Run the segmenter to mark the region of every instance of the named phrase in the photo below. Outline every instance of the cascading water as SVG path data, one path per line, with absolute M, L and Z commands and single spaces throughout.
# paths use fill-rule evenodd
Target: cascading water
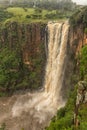
M 69 31 L 69 26 L 68 22 L 62 23 L 56 23 L 49 22 L 47 26 L 48 30 L 48 54 L 46 70 L 44 87 L 46 91 L 42 92 L 37 92 L 32 94 L 28 93 L 24 95 L 16 95 L 8 99 L 2 100 L 2 103 L 0 100 L 0 124 L 4 122 L 5 122 L 8 130 L 21 130 L 23 127 L 24 129 L 25 130 L 40 130 L 46 126 L 49 122 L 53 115 L 56 114 L 57 109 L 65 105 L 65 102 L 63 98 L 62 99 L 61 90 L 63 86 L 64 88 L 63 84 L 66 66 L 67 51 L 67 47 Z

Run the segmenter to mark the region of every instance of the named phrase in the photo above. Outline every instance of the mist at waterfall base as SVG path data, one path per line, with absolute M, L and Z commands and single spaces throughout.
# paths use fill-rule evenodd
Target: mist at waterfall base
M 67 55 L 67 47 L 69 31 L 69 26 L 68 22 L 62 23 L 56 23 L 49 22 L 47 26 L 48 36 L 48 45 L 47 49 L 48 55 L 46 68 L 45 77 L 44 87 L 45 89 L 43 92 L 27 93 L 23 95 L 15 95 L 11 97 L 7 98 L 4 98 L 0 99 L 0 124 L 5 123 L 6 123 L 6 129 L 11 130 L 20 130 L 24 128 L 24 130 L 40 130 L 46 126 L 47 126 L 51 119 L 56 113 L 58 109 L 64 106 L 66 101 L 63 98 L 61 91 L 64 86 L 63 87 L 63 83 L 65 75 L 65 71 L 67 63 L 66 61 Z

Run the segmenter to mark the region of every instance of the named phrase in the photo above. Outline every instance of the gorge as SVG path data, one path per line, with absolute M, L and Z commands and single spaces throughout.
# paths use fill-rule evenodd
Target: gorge
M 12 97 L 4 98 L 1 100 L 0 101 L 0 124 L 5 123 L 6 125 L 6 129 L 11 130 L 18 130 L 22 129 L 27 130 L 38 130 L 42 129 L 47 126 L 52 117 L 56 114 L 57 110 L 65 105 L 66 101 L 63 96 L 65 94 L 61 91 L 64 89 L 65 72 L 67 67 L 67 61 L 68 63 L 67 56 L 68 47 L 69 37 L 69 25 L 68 21 L 64 22 L 59 22 L 61 23 L 53 22 L 49 22 L 47 26 L 48 35 L 47 52 L 47 60 L 45 76 L 44 87 L 44 91 L 32 93 L 28 93 L 21 95 L 13 95 Z

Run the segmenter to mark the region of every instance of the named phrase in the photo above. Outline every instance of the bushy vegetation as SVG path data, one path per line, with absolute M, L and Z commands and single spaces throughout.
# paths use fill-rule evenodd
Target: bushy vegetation
M 19 53 L 18 50 L 11 50 L 10 48 L 6 47 L 5 47 L 1 49 L 0 52 L 0 89 L 2 92 L 0 94 L 2 97 L 3 93 L 3 92 L 7 92 L 7 94 L 10 90 L 12 91 L 16 89 L 18 83 L 19 84 L 20 82 L 23 83 L 22 79 L 23 80 L 24 73 L 23 71 L 25 68 L 23 64 L 22 58 L 21 55 L 17 54 Z
M 81 51 L 81 54 L 79 58 L 80 58 L 80 76 L 82 80 L 86 79 L 87 81 L 87 45 L 83 47 Z
M 42 43 L 40 47 L 39 45 L 40 52 L 39 50 L 39 54 L 38 52 L 35 57 L 29 57 L 31 58 L 30 61 L 32 63 L 32 67 L 29 68 L 29 66 L 25 64 L 24 64 L 23 60 L 23 56 L 21 50 L 21 45 L 19 49 L 18 46 L 14 46 L 16 47 L 13 49 L 6 46 L 7 47 L 2 47 L 0 50 L 0 96 L 3 96 L 7 94 L 11 94 L 16 91 L 22 89 L 20 90 L 28 89 L 32 90 L 33 89 L 39 89 L 37 88 L 41 87 L 42 83 L 42 76 L 41 76 L 43 69 L 45 59 L 45 57 L 43 61 L 44 53 L 43 55 L 44 47 L 43 49 L 44 45 Z
M 82 104 L 79 109 L 78 113 L 78 117 L 80 122 L 80 125 L 77 130 L 86 130 L 87 128 L 87 104 Z
M 86 130 L 87 128 L 87 103 L 84 103 L 80 104 L 78 111 L 78 118 L 80 123 L 78 127 L 75 126 L 74 121 L 74 114 L 76 105 L 76 101 L 77 91 L 78 85 L 75 86 L 77 87 L 73 88 L 75 89 L 71 91 L 69 98 L 65 107 L 60 109 L 57 114 L 52 120 L 49 127 L 45 129 L 48 130 Z M 83 80 L 87 81 L 87 45 L 83 47 L 81 51 L 80 56 L 78 58 L 80 59 L 78 59 L 80 63 L 79 70 L 79 75 L 76 76 L 79 77 L 79 80 Z M 87 87 L 86 90 L 87 92 Z
M 26 89 L 32 90 L 39 89 L 41 86 L 42 88 L 42 77 L 44 77 L 43 70 L 44 72 L 45 60 L 45 52 L 43 40 L 44 41 L 43 34 L 45 25 L 46 24 L 37 23 L 39 24 L 20 24 L 17 22 L 13 22 L 11 23 L 5 24 L 5 26 L 0 29 L 0 96 L 3 96 L 7 94 L 11 94 L 16 91 L 20 90 L 23 91 Z M 39 35 L 37 38 L 36 30 L 37 29 Z M 26 51 L 27 53 L 27 61 L 26 60 Z M 39 26 L 39 30 L 38 28 Z M 42 31 L 43 29 L 43 33 Z M 39 36 L 39 40 L 38 38 Z M 43 39 L 41 39 L 42 37 Z M 28 61 L 28 64 L 27 62 Z
M 12 13 L 7 13 L 9 12 L 4 9 L 4 8 L 0 8 L 0 22 L 2 22 L 9 18 L 11 18 L 13 16 Z
M 74 26 L 78 26 L 79 24 L 83 24 L 85 28 L 87 25 L 87 6 L 84 7 L 77 10 L 76 11 L 71 17 L 70 19 L 70 23 Z

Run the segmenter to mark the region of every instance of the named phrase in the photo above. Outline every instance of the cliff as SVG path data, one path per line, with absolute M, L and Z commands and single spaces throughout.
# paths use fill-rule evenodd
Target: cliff
M 70 45 L 74 54 L 77 56 L 80 52 L 82 47 L 86 45 L 87 43 L 87 36 L 85 32 L 84 33 L 84 29 L 83 24 L 80 24 L 80 25 L 75 28 L 74 29 L 71 25 L 71 29 L 70 33 L 71 31 L 70 35 L 71 33 L 70 38 Z
M 74 124 L 76 128 L 82 127 L 81 128 L 82 130 L 85 129 L 86 120 L 87 114 L 86 113 L 87 99 L 87 82 L 83 81 L 79 81 L 78 84 L 77 94 L 75 107 L 74 118 Z
M 44 70 L 46 57 L 45 50 L 45 30 L 46 24 L 41 23 L 25 24 L 19 24 L 16 22 L 11 22 L 13 23 L 8 23 L 4 28 L 0 29 L 0 54 L 1 58 L 4 52 L 5 53 L 1 65 L 4 66 L 4 69 L 1 69 L 2 73 L 0 76 L 3 77 L 7 81 L 0 80 L 0 91 L 4 91 L 2 92 L 9 91 L 13 91 L 21 89 L 26 89 L 24 88 L 30 89 L 37 88 L 41 87 L 44 79 Z M 9 50 L 5 50 L 6 47 Z M 5 56 L 9 54 L 10 55 L 6 57 Z M 12 57 L 14 58 L 11 59 L 11 57 Z M 15 63 L 12 62 L 16 61 L 15 62 Z M 8 71 L 8 72 L 6 71 L 7 69 Z M 14 55 L 13 53 L 14 51 Z M 10 67 L 9 65 L 10 63 Z M 5 73 L 4 71 L 5 69 Z M 4 89 L 3 87 L 4 85 Z M 8 60 L 5 60 L 6 59 Z

